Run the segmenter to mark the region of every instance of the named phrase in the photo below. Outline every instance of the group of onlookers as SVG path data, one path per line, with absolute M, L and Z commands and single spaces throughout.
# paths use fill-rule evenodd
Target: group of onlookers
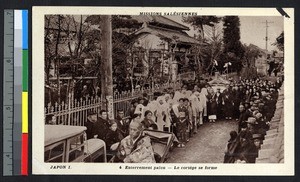
M 256 90 L 253 95 L 249 94 L 249 90 L 246 95 L 244 93 L 244 101 L 239 104 L 239 110 L 240 112 L 238 120 L 238 129 L 230 132 L 230 138 L 226 146 L 225 154 L 224 159 L 224 163 L 255 163 L 258 156 L 258 152 L 267 132 L 269 129 L 271 120 L 274 115 L 276 107 L 276 103 L 278 98 L 278 92 L 282 84 L 282 83 L 279 79 L 274 83 L 268 82 L 260 80 L 251 81 L 248 87 Z M 249 83 L 244 81 L 241 83 Z

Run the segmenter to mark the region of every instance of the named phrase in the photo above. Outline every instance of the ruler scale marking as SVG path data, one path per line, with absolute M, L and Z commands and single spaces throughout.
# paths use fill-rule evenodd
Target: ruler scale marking
M 3 67 L 4 65 L 3 77 L 6 81 L 3 85 L 3 103 L 6 107 L 3 107 L 3 128 L 5 129 L 3 132 L 3 152 L 5 153 L 3 156 L 3 176 L 9 176 L 13 175 L 13 167 L 14 169 L 13 160 L 13 104 L 13 79 L 12 75 L 14 74 L 12 68 L 13 70 L 13 57 L 14 35 L 11 30 L 14 29 L 14 24 L 13 22 L 14 18 L 14 14 L 13 10 L 5 10 L 4 23 L 4 34 L 5 32 L 4 41 L 4 56 L 4 60 Z

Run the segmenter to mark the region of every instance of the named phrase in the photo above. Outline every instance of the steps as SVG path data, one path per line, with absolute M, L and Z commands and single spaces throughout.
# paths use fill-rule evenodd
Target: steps
M 274 116 L 271 121 L 270 124 L 270 129 L 268 130 L 258 155 L 258 158 L 256 159 L 256 163 L 284 163 L 284 106 L 284 102 L 283 87 L 280 91 L 278 99 L 276 106 L 276 110 Z

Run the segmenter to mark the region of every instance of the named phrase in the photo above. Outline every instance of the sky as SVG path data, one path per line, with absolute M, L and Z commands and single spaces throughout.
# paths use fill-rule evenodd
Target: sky
M 270 51 L 278 48 L 275 48 L 277 47 L 270 45 L 276 41 L 276 39 L 284 29 L 283 24 L 283 17 L 281 16 L 271 16 L 273 17 L 267 16 L 240 16 L 240 22 L 241 42 L 247 44 L 247 45 L 252 44 L 253 44 L 263 49 L 265 49 L 265 45 L 266 43 L 265 39 L 266 33 L 266 26 L 265 21 L 271 22 L 273 23 L 269 23 L 268 32 L 269 41 L 268 42 L 268 50 Z M 180 23 L 190 27 L 191 31 L 187 32 L 190 36 L 193 36 L 195 32 L 192 27 L 187 24 L 186 24 L 181 21 L 182 17 L 180 16 L 167 16 L 167 18 L 169 18 Z

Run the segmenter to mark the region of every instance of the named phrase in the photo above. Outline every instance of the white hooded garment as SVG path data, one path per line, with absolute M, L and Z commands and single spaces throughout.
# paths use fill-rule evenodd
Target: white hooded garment
M 163 127 L 165 126 L 166 122 L 163 120 L 165 115 L 166 115 L 167 111 L 166 104 L 164 96 L 161 96 L 157 98 L 157 108 L 156 112 L 157 122 L 158 129 L 159 131 L 163 131 Z

